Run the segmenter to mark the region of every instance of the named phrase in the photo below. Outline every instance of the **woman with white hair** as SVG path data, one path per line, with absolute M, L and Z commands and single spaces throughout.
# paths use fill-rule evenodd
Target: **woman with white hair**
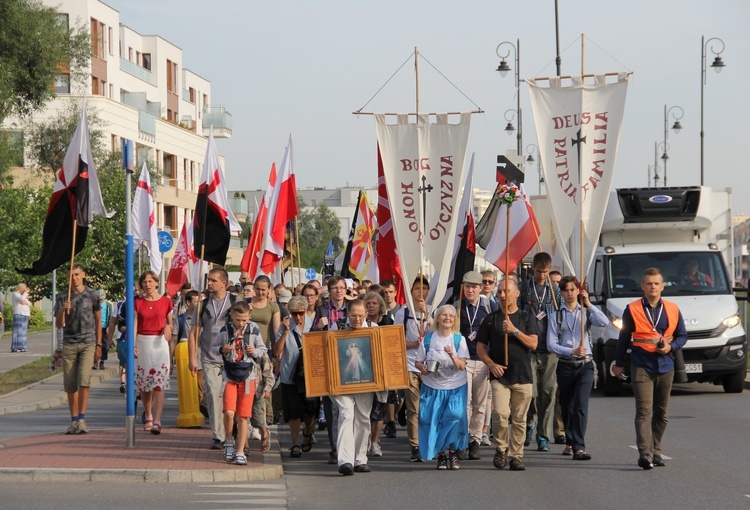
M 28 288 L 24 283 L 20 283 L 16 287 L 14 291 L 11 295 L 11 299 L 13 311 L 12 337 L 11 350 L 12 353 L 27 352 L 27 334 L 31 311 L 30 310 L 30 304 L 28 292 Z
M 420 399 L 418 432 L 420 453 L 424 459 L 432 459 L 437 455 L 437 469 L 442 470 L 448 469 L 455 470 L 460 468 L 457 451 L 468 447 L 467 392 L 466 360 L 470 357 L 465 338 L 460 334 L 459 319 L 455 308 L 451 305 L 442 305 L 435 313 L 435 320 L 432 332 L 428 333 L 418 347 L 416 366 L 422 373 L 422 386 Z

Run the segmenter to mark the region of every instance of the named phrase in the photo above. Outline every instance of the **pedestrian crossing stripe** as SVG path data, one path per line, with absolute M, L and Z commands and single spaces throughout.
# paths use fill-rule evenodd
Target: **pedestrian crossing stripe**
M 665 460 L 674 460 L 673 458 L 663 454 L 660 456 Z M 636 445 L 629 445 L 629 448 L 631 448 L 637 451 L 638 449 Z

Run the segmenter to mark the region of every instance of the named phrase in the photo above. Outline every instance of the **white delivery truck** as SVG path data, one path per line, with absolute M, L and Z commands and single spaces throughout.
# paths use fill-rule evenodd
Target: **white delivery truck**
M 731 189 L 714 189 L 705 187 L 622 188 L 612 191 L 605 216 L 598 251 L 587 278 L 592 301 L 608 315 L 610 322 L 606 327 L 590 329 L 601 387 L 605 395 L 619 395 L 622 390 L 622 381 L 613 377 L 612 368 L 623 311 L 628 304 L 643 295 L 640 285 L 644 269 L 658 267 L 666 280 L 663 297 L 676 303 L 681 310 L 688 334 L 688 341 L 683 350 L 685 373 L 688 382 L 705 382 L 723 385 L 725 392 L 734 393 L 743 391 L 746 368 L 747 342 L 732 285 L 733 271 L 728 271 L 727 263 L 732 264 Z M 626 374 L 629 374 L 629 354 L 626 358 Z

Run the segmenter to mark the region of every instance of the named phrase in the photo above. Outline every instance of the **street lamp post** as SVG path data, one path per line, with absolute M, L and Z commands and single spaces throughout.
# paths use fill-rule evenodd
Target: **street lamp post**
M 534 153 L 538 157 L 537 166 L 539 178 L 539 186 L 538 188 L 540 196 L 543 182 L 544 184 L 544 177 L 542 171 L 542 166 L 541 159 L 538 146 L 535 144 L 530 144 L 526 147 L 526 151 L 528 155 L 526 162 L 531 163 L 535 162 Z
M 511 69 L 506 59 L 510 56 L 512 50 L 508 49 L 506 53 L 501 53 L 501 48 L 505 45 L 510 46 L 513 50 L 515 58 L 515 80 L 517 104 L 516 111 L 518 115 L 517 148 L 517 154 L 522 156 L 522 119 L 520 95 L 520 41 L 518 38 L 515 45 L 509 41 L 501 42 L 496 49 L 496 54 L 500 57 L 501 61 L 496 70 L 500 73 L 504 78 Z M 506 132 L 508 130 L 506 125 Z
M 704 186 L 704 89 L 706 81 L 706 53 L 709 43 L 716 41 L 721 44 L 721 48 L 717 53 L 711 45 L 711 50 L 715 56 L 714 60 L 711 66 L 718 74 L 726 66 L 720 55 L 725 50 L 725 43 L 719 37 L 713 37 L 705 41 L 705 36 L 702 36 L 701 43 L 701 95 L 700 106 L 701 110 L 700 129 L 700 185 Z
M 670 112 L 674 109 L 679 110 L 679 116 L 675 111 L 672 115 L 675 120 L 672 128 L 677 135 L 682 130 L 682 126 L 680 120 L 684 115 L 683 109 L 679 106 L 673 106 L 668 108 L 665 103 L 664 110 L 664 137 L 663 141 L 664 147 L 664 151 L 662 157 L 664 164 L 664 186 L 667 187 L 667 160 L 669 159 L 668 152 L 669 147 L 667 142 L 668 136 L 668 121 Z

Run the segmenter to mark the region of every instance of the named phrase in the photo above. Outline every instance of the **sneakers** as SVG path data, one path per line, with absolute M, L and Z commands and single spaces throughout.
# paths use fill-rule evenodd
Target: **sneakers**
M 532 441 L 533 431 L 534 431 L 536 427 L 535 425 L 530 425 L 532 426 L 527 425 L 526 433 L 526 437 L 524 442 L 524 446 L 528 446 L 530 445 Z
M 76 433 L 79 434 L 85 434 L 89 432 L 84 419 L 80 419 L 77 423 L 77 428 Z
M 653 469 L 654 465 L 651 456 L 645 453 L 644 453 L 640 455 L 638 462 L 638 466 L 645 470 Z
M 223 449 L 223 447 L 222 443 L 219 439 L 213 438 L 212 443 L 210 447 L 211 450 L 219 450 Z
M 369 455 L 373 457 L 382 457 L 383 453 L 379 443 L 373 443 L 370 450 Z
M 666 466 L 666 464 L 661 455 L 654 455 L 652 461 L 653 465 L 658 467 L 662 467 Z
M 537 451 L 545 452 L 549 452 L 550 448 L 548 439 L 542 436 L 538 436 L 537 439 Z
M 347 463 L 340 465 L 338 470 L 341 475 L 348 476 L 353 475 L 354 471 L 352 464 Z
M 573 453 L 572 446 L 568 445 L 566 445 L 562 452 L 562 456 L 563 455 L 569 456 L 574 454 Z
M 524 471 L 526 468 L 521 459 L 517 457 L 512 457 L 510 460 L 510 470 L 513 471 Z
M 412 447 L 410 461 L 413 462 L 423 462 L 420 451 L 418 446 L 414 446 L 416 447 Z
M 477 441 L 473 441 L 469 443 L 468 454 L 468 459 L 471 460 L 480 460 L 481 458 L 479 451 L 479 444 Z
M 467 449 L 457 450 L 456 451 L 456 455 L 457 455 L 459 460 L 466 460 L 467 453 L 468 447 Z
M 437 469 L 440 470 L 447 470 L 448 468 L 448 460 L 447 456 L 443 453 L 442 452 L 438 454 L 437 463 Z
M 121 394 L 124 394 L 126 391 L 126 386 L 125 382 L 121 382 L 120 385 L 119 390 Z
M 371 472 L 371 468 L 366 464 L 359 464 L 361 465 L 354 466 L 353 471 L 359 473 L 369 473 Z
M 483 433 L 482 439 L 480 443 L 480 446 L 491 446 L 491 443 L 487 433 L 485 433 L 484 435 Z
M 506 467 L 508 463 L 507 454 L 505 450 L 496 449 L 496 451 L 493 460 L 493 466 L 498 469 L 502 469 Z
M 459 470 L 460 468 L 460 462 L 458 458 L 458 456 L 456 452 L 451 451 L 450 453 L 449 451 L 449 458 L 448 463 L 450 471 L 451 470 Z
M 337 452 L 333 451 L 330 451 L 329 454 L 328 464 L 334 465 L 338 463 L 338 459 Z
M 76 434 L 78 430 L 78 423 L 80 423 L 76 420 L 77 421 L 72 421 L 70 427 L 66 430 L 65 434 L 68 435 Z
M 566 439 L 565 435 L 559 434 L 561 435 L 556 435 L 554 439 L 555 440 L 555 444 L 566 444 Z
M 234 441 L 226 440 L 223 445 L 224 451 L 224 460 L 229 463 L 233 462 L 236 458 L 234 445 Z

